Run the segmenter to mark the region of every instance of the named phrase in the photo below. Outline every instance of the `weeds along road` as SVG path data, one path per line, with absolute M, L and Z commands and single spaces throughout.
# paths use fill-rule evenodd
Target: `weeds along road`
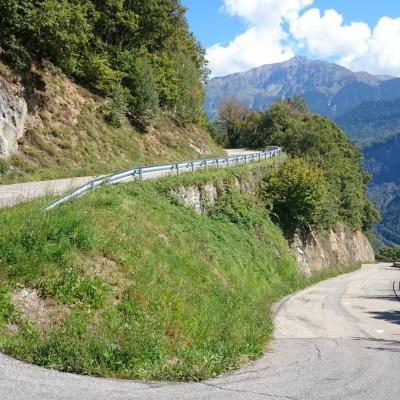
M 74 178 L 22 183 L 6 185 L 0 185 L 0 208 L 8 207 L 40 197 L 48 195 L 61 195 L 67 192 L 71 191 L 92 181 L 96 177 L 89 176 L 85 177 Z M 258 151 L 241 149 L 226 149 L 226 156 L 235 156 L 256 153 Z M 156 172 L 146 175 L 144 179 L 150 179 L 171 174 L 167 171 L 162 172 Z
M 359 271 L 319 283 L 281 302 L 277 307 L 275 317 L 275 337 L 269 350 L 262 359 L 239 370 L 208 381 L 197 383 L 158 383 L 127 381 L 94 378 L 56 372 L 25 364 L 0 354 L 0 400 L 120 400 L 139 399 L 143 400 L 212 399 L 284 399 L 307 400 L 312 399 L 399 400 L 400 390 L 400 302 L 392 293 L 392 282 L 400 280 L 400 271 L 383 264 L 365 266 Z

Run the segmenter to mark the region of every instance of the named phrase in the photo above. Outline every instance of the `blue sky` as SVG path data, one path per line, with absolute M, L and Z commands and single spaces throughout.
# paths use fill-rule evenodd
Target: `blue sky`
M 251 68 L 265 63 L 282 61 L 298 54 L 334 61 L 354 70 L 367 70 L 373 73 L 387 73 L 400 76 L 400 55 L 392 54 L 394 49 L 400 49 L 400 0 L 241 0 L 182 0 L 183 5 L 188 8 L 187 16 L 190 28 L 198 39 L 206 49 L 213 75 L 221 75 Z M 324 12 L 333 8 L 334 12 Z

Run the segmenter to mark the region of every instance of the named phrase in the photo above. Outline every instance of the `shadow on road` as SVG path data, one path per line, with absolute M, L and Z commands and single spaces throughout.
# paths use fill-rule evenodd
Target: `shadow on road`
M 369 312 L 367 313 L 373 317 L 373 318 L 386 321 L 395 324 L 400 325 L 400 311 L 376 311 L 374 312 Z
M 400 341 L 392 340 L 388 340 L 377 338 L 354 338 L 354 340 L 358 340 L 363 342 L 367 342 L 371 344 L 370 346 L 365 346 L 366 349 L 381 351 L 385 351 L 395 353 L 400 353 Z
M 392 295 L 379 295 L 365 296 L 361 297 L 361 298 L 369 300 L 381 300 L 398 302 L 399 301 L 397 297 L 396 298 L 394 294 Z

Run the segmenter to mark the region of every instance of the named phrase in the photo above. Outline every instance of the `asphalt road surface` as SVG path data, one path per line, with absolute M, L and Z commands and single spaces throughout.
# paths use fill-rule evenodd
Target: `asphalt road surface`
M 0 400 L 121 400 L 138 399 L 142 400 L 211 399 L 275 399 L 306 400 L 320 399 L 357 400 L 398 400 L 400 396 L 400 302 L 392 293 L 392 282 L 400 279 L 400 271 L 383 264 L 365 266 L 359 271 L 322 282 L 286 299 L 278 305 L 275 311 L 275 337 L 269 350 L 261 360 L 245 366 L 241 370 L 199 383 L 157 383 L 103 379 L 66 374 L 28 365 L 0 354 Z
M 87 176 L 89 177 L 83 177 L 75 178 L 33 182 L 13 184 L 9 185 L 0 185 L 0 208 L 4 207 L 8 207 L 40 197 L 47 195 L 61 195 L 78 188 L 92 181 L 95 177 Z M 255 153 L 258 151 L 242 149 L 227 149 L 226 152 L 228 156 L 234 156 Z M 145 179 L 152 179 L 170 174 L 172 172 L 164 171 L 146 174 Z M 124 181 L 128 182 L 132 178 L 128 178 Z

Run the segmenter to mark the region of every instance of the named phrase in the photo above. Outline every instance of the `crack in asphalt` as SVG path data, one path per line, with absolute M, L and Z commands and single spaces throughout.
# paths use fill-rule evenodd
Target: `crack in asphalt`
M 315 347 L 317 353 L 317 357 L 320 362 L 322 359 L 321 349 L 320 348 L 318 344 L 312 341 L 308 341 Z
M 263 392 L 259 392 L 242 389 L 239 389 L 227 388 L 214 384 L 203 382 L 201 382 L 201 384 L 207 386 L 215 388 L 221 390 L 240 393 L 256 394 L 261 396 L 265 396 L 269 398 L 275 398 L 293 400 L 301 400 L 294 397 L 283 395 L 271 394 Z

